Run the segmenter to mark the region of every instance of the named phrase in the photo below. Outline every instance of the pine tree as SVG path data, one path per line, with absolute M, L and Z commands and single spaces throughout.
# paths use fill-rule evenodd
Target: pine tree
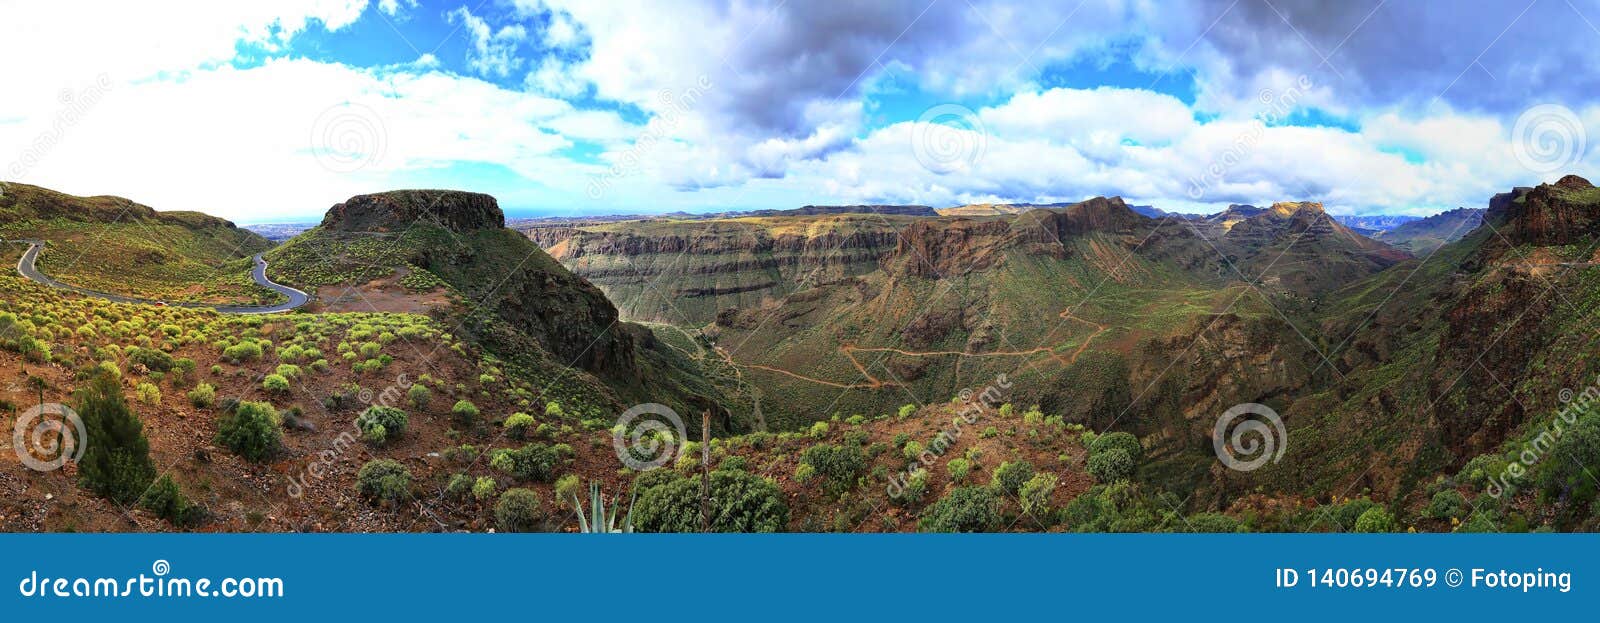
M 130 505 L 137 501 L 155 478 L 155 470 L 149 454 L 149 443 L 143 433 L 141 419 L 128 406 L 118 381 L 107 374 L 100 374 L 75 394 L 76 410 L 83 421 L 86 435 L 84 452 L 77 465 L 81 484 L 96 493 L 122 505 Z

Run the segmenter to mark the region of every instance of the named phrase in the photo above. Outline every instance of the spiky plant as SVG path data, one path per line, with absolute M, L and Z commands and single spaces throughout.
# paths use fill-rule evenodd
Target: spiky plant
M 580 522 L 580 533 L 633 533 L 632 507 L 636 492 L 630 500 L 628 512 L 622 519 L 621 527 L 617 525 L 620 509 L 613 508 L 611 512 L 607 513 L 598 482 L 590 484 L 590 515 L 585 515 L 584 506 L 574 493 L 573 498 L 573 506 Z

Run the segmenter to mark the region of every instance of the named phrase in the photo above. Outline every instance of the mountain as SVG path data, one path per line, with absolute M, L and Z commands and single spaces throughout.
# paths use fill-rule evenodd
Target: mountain
M 1485 209 L 1458 208 L 1428 217 L 1405 222 L 1377 235 L 1376 238 L 1418 256 L 1427 255 L 1444 244 L 1460 239 L 1474 230 L 1482 221 Z
M 1233 222 L 1220 237 L 1229 247 L 1243 251 L 1236 261 L 1236 267 L 1245 276 L 1271 288 L 1306 296 L 1329 290 L 1357 278 L 1375 273 L 1409 257 L 1406 253 L 1352 231 L 1325 213 L 1320 202 L 1284 202 Z
M 1404 224 L 1418 220 L 1418 217 L 1402 215 L 1340 215 L 1333 217 L 1342 224 L 1363 235 L 1372 236 L 1391 230 Z
M 441 190 L 406 190 L 356 196 L 330 208 L 321 224 L 273 250 L 267 257 L 284 283 L 316 290 L 319 308 L 331 311 L 381 312 L 422 312 L 455 322 L 485 348 L 539 376 L 563 375 L 568 367 L 592 374 L 616 395 L 583 397 L 579 400 L 600 406 L 661 401 L 689 413 L 716 403 L 716 391 L 703 381 L 698 365 L 684 360 L 681 354 L 658 341 L 648 328 L 621 321 L 616 307 L 592 284 L 573 274 L 519 232 L 505 227 L 505 216 L 491 195 Z M 751 424 L 719 417 L 719 429 L 751 428 Z
M 37 239 L 48 243 L 38 262 L 39 269 L 53 278 L 78 287 L 141 298 L 218 303 L 277 302 L 278 294 L 255 285 L 250 279 L 251 255 L 270 249 L 273 243 L 228 221 L 197 212 L 159 211 L 125 198 L 108 196 L 80 197 L 26 184 L 6 183 L 0 187 L 0 237 L 10 240 Z

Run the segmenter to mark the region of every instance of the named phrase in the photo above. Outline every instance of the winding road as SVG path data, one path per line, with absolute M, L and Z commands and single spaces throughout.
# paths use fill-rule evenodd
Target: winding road
M 29 246 L 17 263 L 17 271 L 26 278 L 51 288 L 69 291 L 114 302 L 134 304 L 162 304 L 185 308 L 212 309 L 221 313 L 238 314 L 261 314 L 285 312 L 305 305 L 311 299 L 307 293 L 269 280 L 265 272 L 268 264 L 260 253 L 253 256 L 254 266 L 251 275 L 255 283 L 284 295 L 289 299 L 285 303 L 267 306 L 233 305 L 218 305 L 182 302 L 170 303 L 100 292 L 63 283 L 44 275 L 36 266 L 38 256 L 46 241 L 34 239 L 18 239 L 11 242 L 26 242 Z

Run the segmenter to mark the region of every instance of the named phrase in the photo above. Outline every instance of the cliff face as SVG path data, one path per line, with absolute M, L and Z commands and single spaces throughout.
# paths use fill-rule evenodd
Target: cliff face
M 484 194 L 459 191 L 429 190 L 401 190 L 375 194 L 358 195 L 332 207 L 322 221 L 322 227 L 344 231 L 372 231 L 379 232 L 400 231 L 418 222 L 428 222 L 458 232 L 486 229 L 499 229 L 505 227 L 505 218 L 494 197 Z
M 1501 228 L 1499 232 L 1514 244 L 1565 245 L 1600 233 L 1600 189 L 1596 189 L 1587 179 L 1574 175 L 1568 175 L 1554 184 L 1545 184 L 1520 192 L 1498 195 L 1492 200 L 1485 219 Z
M 723 308 L 757 306 L 777 301 L 799 290 L 875 271 L 883 257 L 896 247 L 899 229 L 914 220 L 910 217 L 844 214 L 809 217 L 742 218 L 700 221 L 648 221 L 580 227 L 545 227 L 526 230 L 530 238 L 579 276 L 591 281 L 620 306 L 626 318 L 683 325 L 709 324 Z

